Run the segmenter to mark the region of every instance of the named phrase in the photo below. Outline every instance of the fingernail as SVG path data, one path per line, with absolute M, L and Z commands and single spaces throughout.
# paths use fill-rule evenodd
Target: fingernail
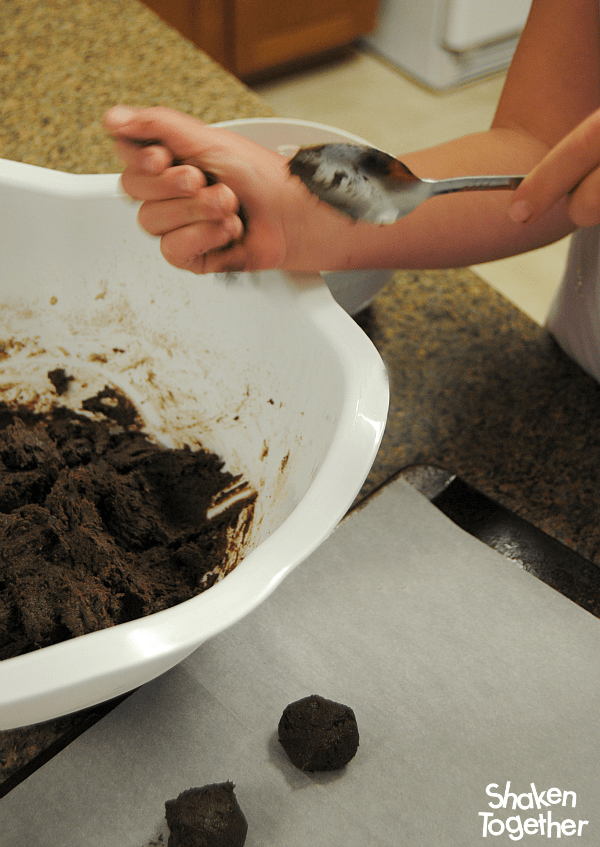
M 244 235 L 244 226 L 238 215 L 233 215 L 224 220 L 225 229 L 233 240 L 238 240 Z
M 517 223 L 524 223 L 528 221 L 532 213 L 526 201 L 520 200 L 511 204 L 508 210 L 508 214 L 513 221 Z
M 145 148 L 143 159 L 139 161 L 138 166 L 140 167 L 146 172 L 153 175 L 158 175 L 164 172 L 166 167 L 164 159 L 159 148 L 152 146 Z
M 193 180 L 193 175 L 186 170 L 179 174 L 177 178 L 177 189 L 184 195 L 194 196 L 197 186 L 197 180 Z
M 121 126 L 126 124 L 133 120 L 136 115 L 135 110 L 130 107 L 122 105 L 117 105 L 119 106 L 112 107 L 107 114 L 110 120 L 111 125 L 116 126 Z

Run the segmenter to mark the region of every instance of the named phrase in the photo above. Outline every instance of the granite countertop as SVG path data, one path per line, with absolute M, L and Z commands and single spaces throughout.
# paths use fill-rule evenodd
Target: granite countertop
M 121 169 L 111 141 L 100 124 L 105 110 L 119 102 L 137 106 L 163 105 L 179 109 L 209 123 L 232 119 L 270 116 L 274 113 L 254 94 L 137 0 L 44 0 L 5 0 L 0 6 L 0 94 L 2 105 L 0 128 L 0 157 L 74 173 L 114 173 Z
M 382 446 L 361 494 L 366 494 L 401 469 L 414 464 L 433 464 L 457 474 L 505 506 L 594 563 L 600 564 L 600 413 L 600 386 L 563 353 L 546 329 L 538 325 L 468 269 L 448 271 L 396 272 L 391 282 L 357 320 L 376 345 L 388 368 L 392 386 L 390 411 Z
M 391 382 L 391 408 L 382 446 L 360 496 L 366 497 L 405 466 L 434 463 L 456 473 L 587 558 L 600 564 L 600 436 L 596 422 L 600 417 L 600 387 L 561 352 L 548 334 L 468 269 L 449 271 L 399 272 L 357 320 L 377 346 L 388 368 Z M 120 168 L 111 143 L 100 126 L 104 110 L 118 102 L 175 107 L 208 122 L 273 115 L 258 97 L 135 0 L 46 0 L 6 0 L 0 7 L 0 95 L 3 107 L 0 135 L 0 157 L 77 173 L 114 172 Z M 0 732 L 0 795 L 55 749 L 103 713 L 101 708 L 34 727 Z

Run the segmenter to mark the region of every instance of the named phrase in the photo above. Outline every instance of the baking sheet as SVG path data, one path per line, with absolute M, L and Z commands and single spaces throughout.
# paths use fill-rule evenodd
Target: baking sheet
M 535 845 L 557 841 L 557 833 L 518 836 L 516 818 L 587 821 L 569 843 L 597 846 L 600 839 L 600 723 L 597 718 L 600 695 L 600 621 L 458 528 L 407 483 L 399 479 L 347 518 L 334 533 L 255 613 L 203 646 L 179 666 L 141 689 L 0 802 L 0 847 L 142 847 L 167 841 L 163 803 L 189 787 L 231 779 L 249 824 L 247 846 L 388 847 L 460 847 L 482 843 Z M 285 704 L 313 692 L 349 704 L 356 712 L 361 740 L 357 756 L 343 771 L 330 774 L 303 774 L 291 765 L 276 740 L 277 723 Z M 526 807 L 533 782 L 538 793 L 553 788 L 576 793 L 576 802 L 533 809 L 491 809 L 487 789 L 504 794 L 506 782 Z M 513 837 L 496 823 L 483 840 L 483 811 L 514 830 Z

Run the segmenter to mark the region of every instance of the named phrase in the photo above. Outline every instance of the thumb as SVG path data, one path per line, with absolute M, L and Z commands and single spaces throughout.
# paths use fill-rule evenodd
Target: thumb
M 192 156 L 196 156 L 202 151 L 203 129 L 207 126 L 195 118 L 164 107 L 138 108 L 117 104 L 104 114 L 103 127 L 116 138 L 138 142 L 142 141 L 164 145 L 177 159 L 185 159 Z

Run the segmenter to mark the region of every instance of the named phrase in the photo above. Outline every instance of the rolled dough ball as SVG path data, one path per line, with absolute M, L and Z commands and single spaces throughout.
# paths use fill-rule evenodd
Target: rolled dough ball
M 167 847 L 241 847 L 245 844 L 247 832 L 247 822 L 235 796 L 233 783 L 227 782 L 219 784 L 211 784 L 198 788 L 192 788 L 183 792 L 176 798 L 165 803 L 166 818 L 170 833 Z
M 287 705 L 281 717 L 278 728 L 278 739 L 292 762 L 299 769 L 310 772 L 336 770 L 346 765 L 356 754 L 359 744 L 359 735 L 355 714 L 350 707 L 316 695 L 312 695 Z

